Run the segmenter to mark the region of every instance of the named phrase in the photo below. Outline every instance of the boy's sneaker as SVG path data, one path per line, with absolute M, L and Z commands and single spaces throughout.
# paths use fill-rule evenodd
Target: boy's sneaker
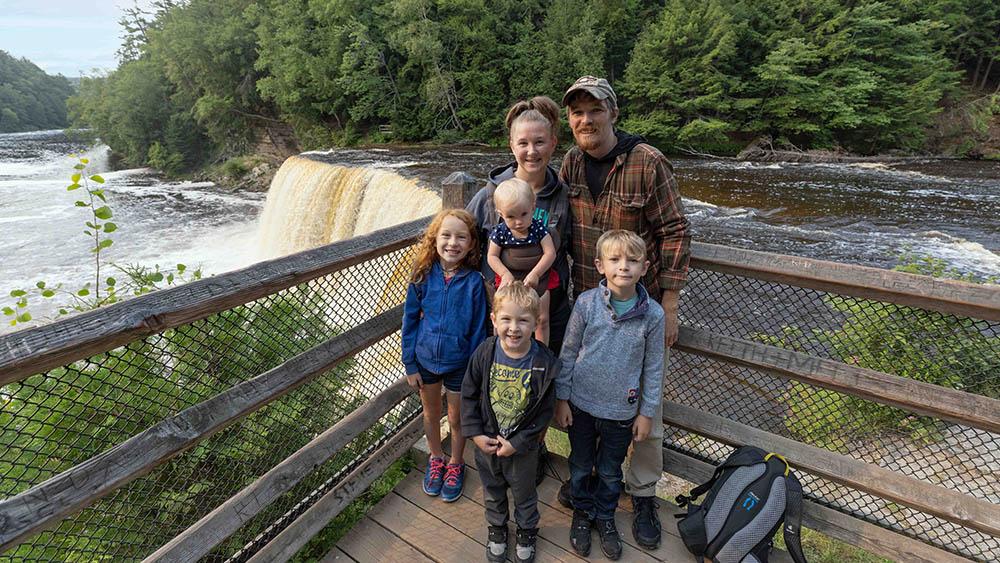
M 442 458 L 430 457 L 427 466 L 423 482 L 423 490 L 427 495 L 434 496 L 438 496 L 441 492 L 444 479 L 445 462 Z
M 488 542 L 486 548 L 487 561 L 490 563 L 502 563 L 506 561 L 508 531 L 506 526 L 494 526 L 490 525 L 488 529 Z
M 443 482 L 440 492 L 442 500 L 446 502 L 454 502 L 461 496 L 464 484 L 464 462 L 457 464 L 448 464 L 445 470 Z
M 591 549 L 591 534 L 592 522 L 587 513 L 581 510 L 574 510 L 572 522 L 570 530 L 570 539 L 572 547 L 577 554 L 583 557 L 587 557 Z
M 517 539 L 515 549 L 515 556 L 514 561 L 517 563 L 532 563 L 535 558 L 536 548 L 537 528 L 525 528 L 527 529 L 518 528 L 516 533 Z
M 632 531 L 637 544 L 643 548 L 653 550 L 659 546 L 661 539 L 661 524 L 658 515 L 658 505 L 654 497 L 640 497 L 632 496 L 634 516 Z
M 598 520 L 596 525 L 600 538 L 602 551 L 607 558 L 612 560 L 616 560 L 620 558 L 622 553 L 622 542 L 615 523 L 614 519 Z

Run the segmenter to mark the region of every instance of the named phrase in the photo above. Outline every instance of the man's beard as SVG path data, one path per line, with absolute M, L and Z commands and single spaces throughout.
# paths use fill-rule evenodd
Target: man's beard
M 579 135 L 574 133 L 574 138 L 579 148 L 585 151 L 593 150 L 601 147 L 602 141 L 605 140 L 601 130 L 595 130 L 591 133 Z

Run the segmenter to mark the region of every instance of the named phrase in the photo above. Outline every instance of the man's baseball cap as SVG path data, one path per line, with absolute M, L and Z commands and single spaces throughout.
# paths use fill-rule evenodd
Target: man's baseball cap
M 585 91 L 591 95 L 596 99 L 601 100 L 608 99 L 612 108 L 617 108 L 617 98 L 614 91 L 606 79 L 588 75 L 578 78 L 574 83 L 565 93 L 562 99 L 562 105 L 565 107 L 572 94 L 578 91 Z

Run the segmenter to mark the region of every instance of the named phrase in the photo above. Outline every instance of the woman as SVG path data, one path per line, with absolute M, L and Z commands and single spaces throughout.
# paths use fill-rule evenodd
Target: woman
M 571 309 L 568 300 L 569 268 L 568 257 L 571 220 L 566 187 L 558 177 L 558 171 L 549 164 L 558 142 L 559 108 L 555 102 L 546 96 L 538 96 L 529 100 L 516 102 L 508 111 L 505 122 L 509 135 L 509 145 L 514 156 L 514 162 L 494 169 L 489 175 L 488 183 L 472 198 L 467 207 L 481 229 L 480 241 L 488 241 L 488 236 L 499 220 L 493 201 L 494 190 L 500 182 L 515 177 L 527 182 L 536 194 L 536 206 L 534 217 L 545 222 L 555 243 L 557 257 L 553 267 L 558 274 L 559 282 L 557 287 L 552 288 L 549 319 L 550 335 L 549 347 L 558 355 Z M 489 285 L 496 276 L 485 259 L 482 263 L 482 272 Z

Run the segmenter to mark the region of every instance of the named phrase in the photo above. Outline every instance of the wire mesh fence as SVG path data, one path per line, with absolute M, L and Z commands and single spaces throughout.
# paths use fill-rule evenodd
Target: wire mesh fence
M 883 302 L 842 296 L 814 290 L 704 270 L 694 270 L 681 300 L 681 322 L 690 326 L 994 398 L 1000 398 L 1000 323 L 961 317 Z M 674 352 L 666 386 L 667 398 L 753 427 L 843 454 L 902 474 L 1000 504 L 1000 435 L 926 416 L 688 353 Z M 984 561 L 1000 560 L 1000 539 L 817 477 L 804 475 L 802 481 L 807 496 L 819 503 L 973 559 Z M 666 436 L 666 446 L 716 464 L 727 456 L 733 448 L 684 431 L 675 430 Z
M 10 497 L 91 458 L 168 417 L 255 376 L 403 302 L 411 249 L 402 249 L 301 284 L 235 308 L 133 342 L 124 346 L 0 388 L 0 498 Z M 216 434 L 66 520 L 0 556 L 0 561 L 141 560 L 362 404 L 396 382 L 402 374 L 398 332 L 361 351 L 316 378 Z M 420 412 L 419 401 L 411 396 L 216 548 L 207 560 L 245 559 L 263 545 Z

